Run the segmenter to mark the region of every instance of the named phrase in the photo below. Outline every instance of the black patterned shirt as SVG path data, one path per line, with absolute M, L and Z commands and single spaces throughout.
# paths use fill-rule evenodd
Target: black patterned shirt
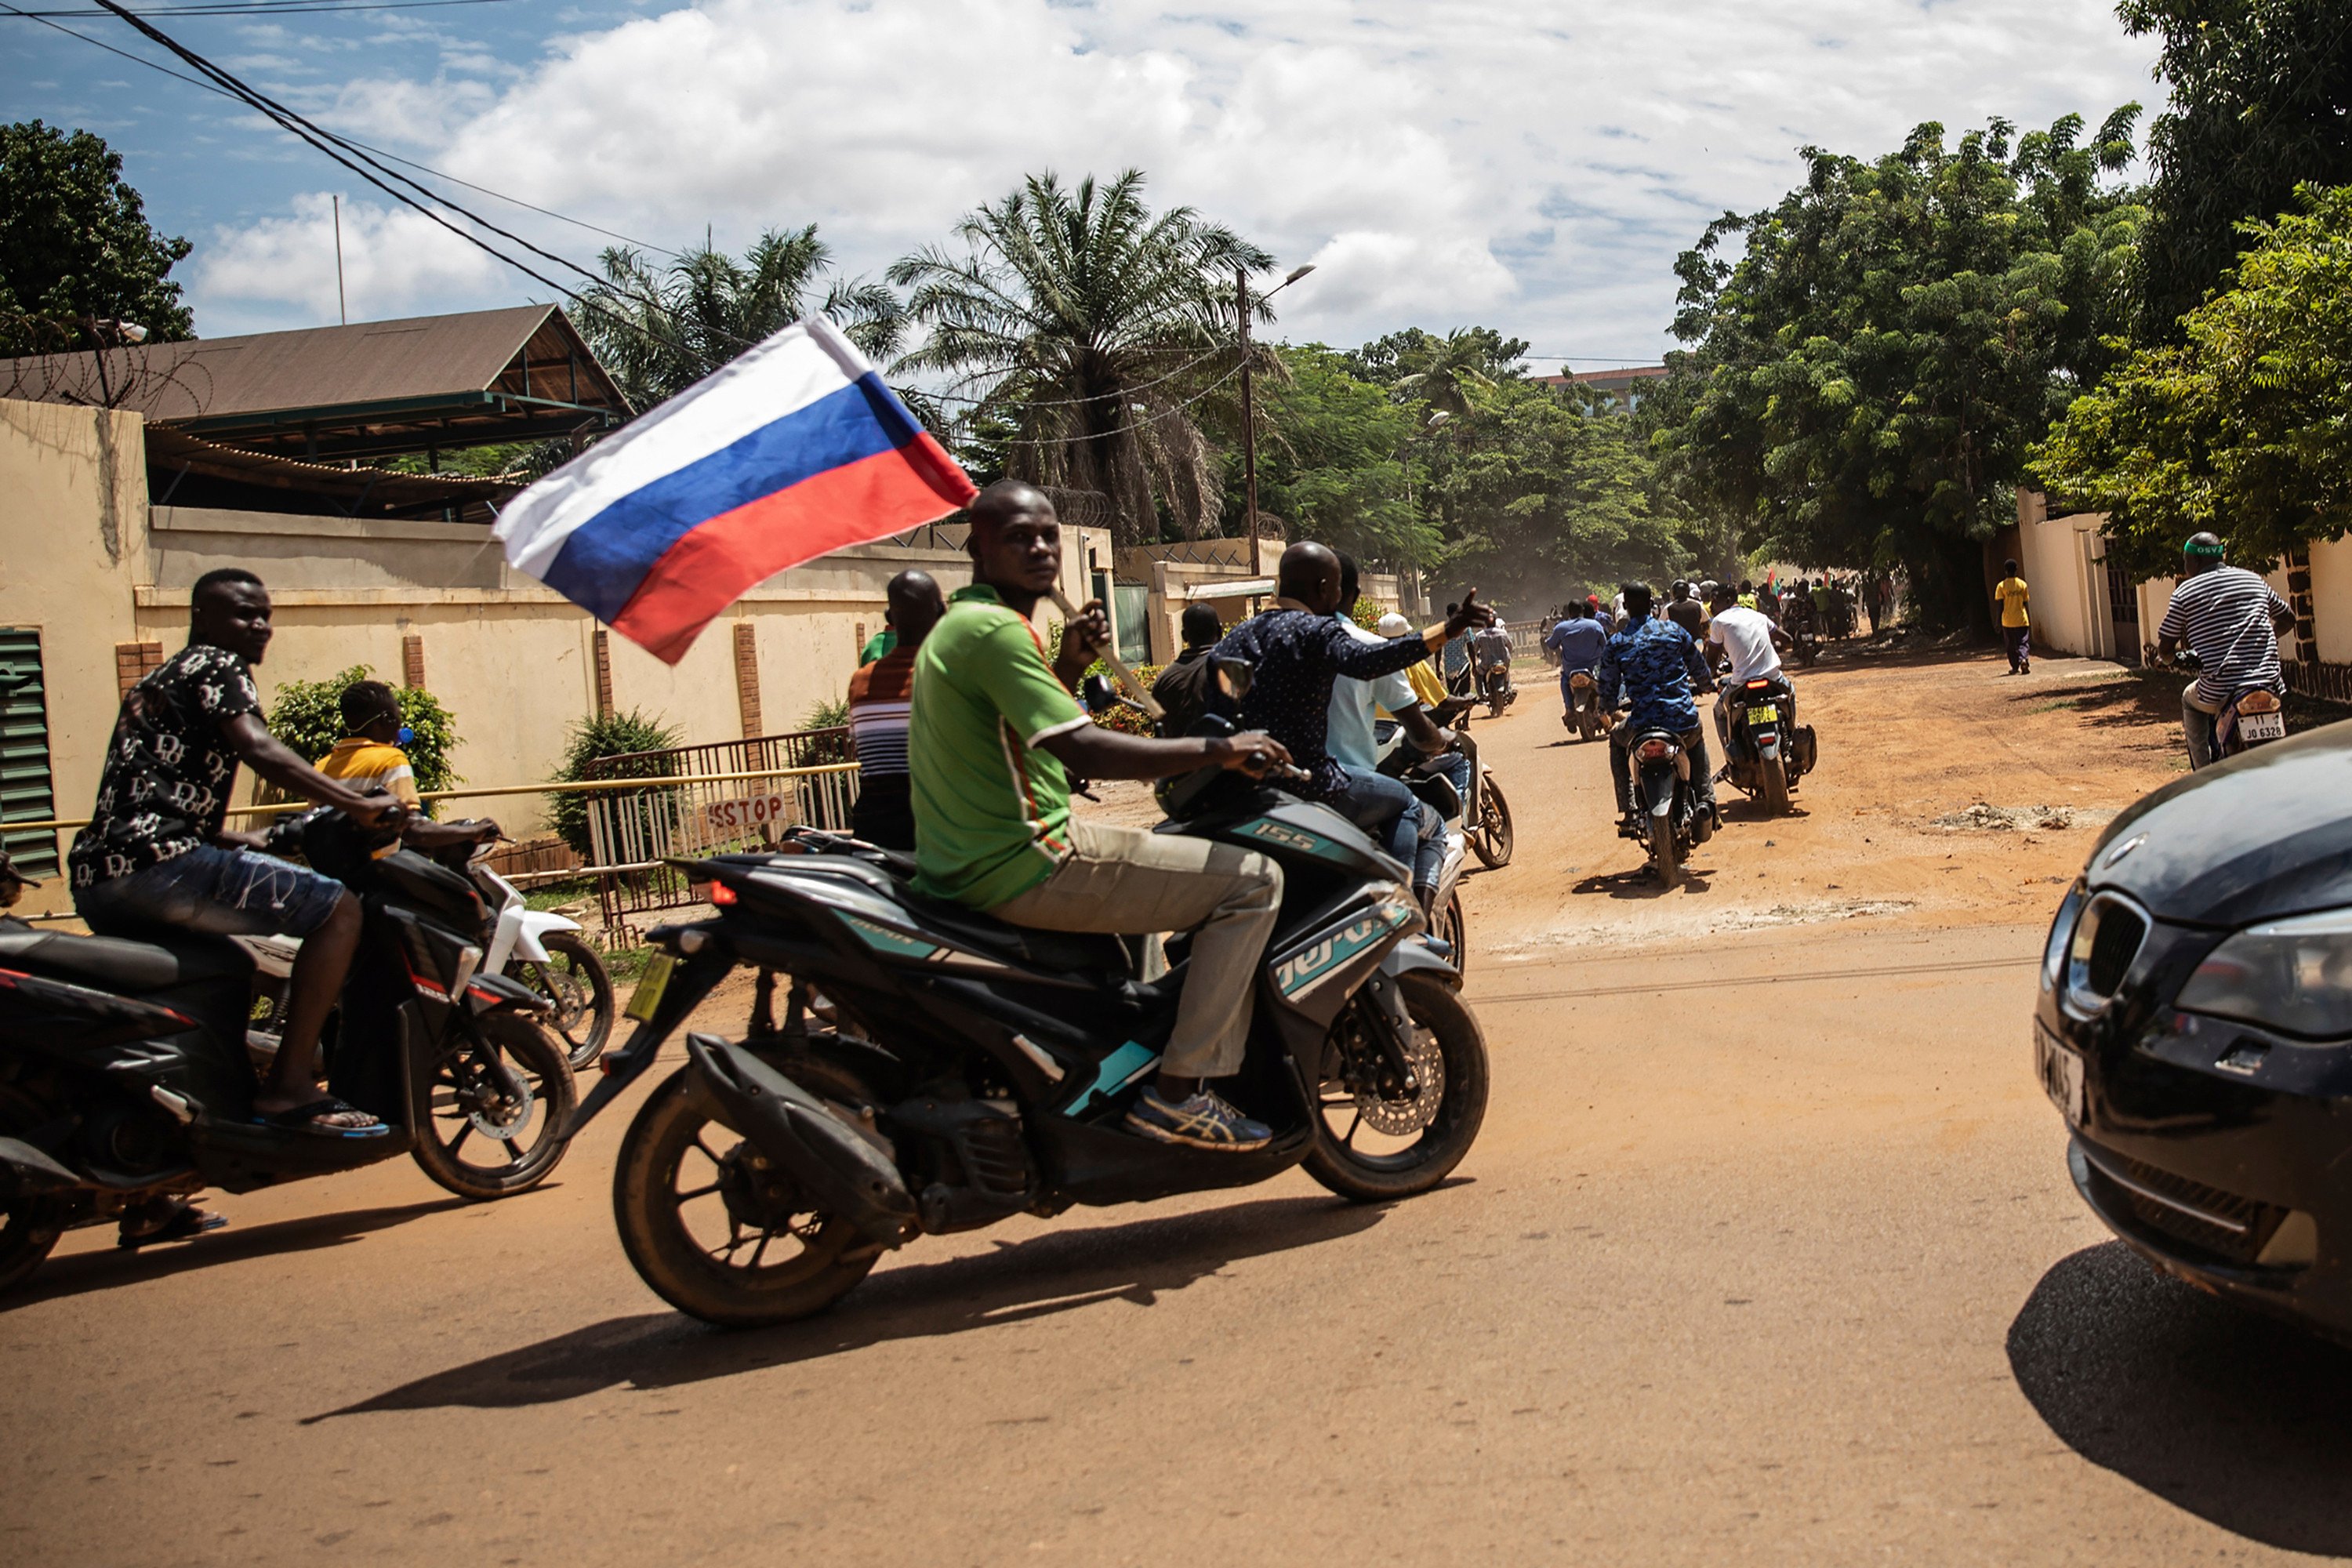
M 1341 676 L 1368 680 L 1402 670 L 1428 657 L 1426 646 L 1417 635 L 1360 643 L 1339 617 L 1316 615 L 1284 599 L 1279 605 L 1240 623 L 1217 645 L 1216 656 L 1246 659 L 1255 670 L 1251 689 L 1241 704 L 1237 726 L 1244 730 L 1262 730 L 1284 745 L 1297 766 L 1314 775 L 1313 796 L 1319 799 L 1347 788 L 1347 775 L 1328 752 L 1328 721 L 1334 679 Z
M 68 858 L 73 887 L 80 889 L 136 873 L 210 842 L 221 829 L 238 762 L 222 727 L 238 715 L 260 712 L 260 703 L 247 665 L 241 657 L 212 646 L 193 643 L 141 680 L 125 697 L 112 737 L 90 825 L 80 830 Z

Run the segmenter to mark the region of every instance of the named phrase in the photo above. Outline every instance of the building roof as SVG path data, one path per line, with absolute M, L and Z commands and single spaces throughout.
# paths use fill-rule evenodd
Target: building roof
M 0 362 L 0 394 L 37 400 L 131 408 L 159 424 L 224 445 L 306 458 L 362 457 L 551 437 L 618 424 L 629 415 L 625 399 L 562 312 L 551 304 L 116 349 Z
M 1607 392 L 1622 392 L 1638 386 L 1641 383 L 1662 379 L 1669 374 L 1665 365 L 1633 366 L 1596 371 L 1569 373 L 1535 378 L 1540 383 L 1558 385 L 1574 383 Z
M 493 521 L 496 506 L 523 487 L 520 479 L 418 474 L 306 461 L 207 442 L 160 425 L 146 431 L 145 448 L 152 504 L 314 515 L 324 513 L 360 518 L 442 518 L 455 521 Z

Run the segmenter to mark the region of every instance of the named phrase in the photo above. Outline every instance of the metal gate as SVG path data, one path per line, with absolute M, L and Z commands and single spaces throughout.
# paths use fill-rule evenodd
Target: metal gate
M 845 831 L 857 790 L 857 766 L 849 758 L 845 726 L 601 758 L 586 769 L 587 782 L 646 779 L 646 785 L 594 791 L 586 796 L 586 819 L 604 921 L 610 930 L 625 930 L 633 915 L 691 906 L 700 900 L 680 870 L 664 861 L 772 847 L 782 829 L 798 824 Z
M 2123 567 L 2109 562 L 2105 568 L 2116 658 L 2125 664 L 2137 665 L 2143 662 L 2143 644 L 2136 585 Z
M 0 628 L 0 820 L 41 821 L 55 818 L 40 642 L 37 628 Z M 0 841 L 20 871 L 29 878 L 46 879 L 58 873 L 57 833 L 51 830 L 0 835 Z

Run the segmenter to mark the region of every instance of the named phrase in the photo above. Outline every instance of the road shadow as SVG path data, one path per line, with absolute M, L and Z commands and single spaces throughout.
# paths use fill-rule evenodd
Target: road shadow
M 2063 1258 L 2042 1277 L 2011 1326 L 2006 1349 L 2019 1387 L 2055 1434 L 2084 1458 L 2232 1533 L 2287 1551 L 2352 1557 L 2352 1352 L 2217 1300 L 2156 1272 L 2117 1241 Z
M 182 1242 L 158 1244 L 138 1249 L 108 1248 L 49 1259 L 25 1287 L 10 1295 L 0 1310 L 15 1310 L 45 1300 L 86 1294 L 157 1279 L 194 1269 L 224 1267 L 252 1259 L 351 1244 L 369 1234 L 469 1205 L 455 1195 L 443 1198 L 314 1215 L 253 1226 L 236 1225 Z
M 1148 1307 L 1238 1260 L 1349 1237 L 1380 1224 L 1385 1210 L 1329 1198 L 1281 1198 L 1086 1228 L 1066 1227 L 986 1252 L 877 1271 L 830 1314 L 772 1329 L 728 1332 L 667 1310 L 614 1319 L 423 1377 L 341 1408 L 305 1418 L 303 1425 L 362 1413 L 447 1407 L 510 1408 L 567 1401 L 612 1386 L 662 1388 L 733 1375 L 762 1366 L 792 1364 L 904 1339 L 926 1339 L 1036 1319 L 1118 1299 Z
M 1684 864 L 1677 886 L 1670 889 L 1660 883 L 1645 861 L 1624 871 L 1590 873 L 1570 886 L 1571 894 L 1602 894 L 1615 900 L 1643 901 L 1680 895 L 1703 894 L 1709 890 L 1709 878 L 1715 874 L 1712 869 Z

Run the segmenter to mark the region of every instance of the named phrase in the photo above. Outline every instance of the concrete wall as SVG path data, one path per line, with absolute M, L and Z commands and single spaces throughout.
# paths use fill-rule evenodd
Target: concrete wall
M 2019 502 L 2019 557 L 2021 572 L 2032 592 L 2032 643 L 2037 652 L 2113 658 L 2126 657 L 2127 651 L 2116 647 L 2099 533 L 2106 520 L 2104 513 L 2078 513 L 2051 519 L 2038 492 L 2021 492 Z
M 359 663 L 398 683 L 405 636 L 422 637 L 425 685 L 452 710 L 462 742 L 451 760 L 470 785 L 531 784 L 549 777 L 573 721 L 595 711 L 594 621 L 562 597 L 509 569 L 481 526 L 148 507 L 140 417 L 0 399 L 0 624 L 42 629 L 57 815 L 87 816 L 119 703 L 113 651 L 120 642 L 157 641 L 168 655 L 185 643 L 188 588 L 204 571 L 231 563 L 255 570 L 272 589 L 276 637 L 257 677 L 266 704 L 283 682 L 326 678 Z M 927 547 L 861 546 L 782 574 L 746 594 L 673 668 L 614 634 L 608 638 L 614 706 L 654 714 L 695 743 L 741 738 L 732 624 L 753 626 L 762 731 L 800 729 L 814 705 L 843 697 L 860 646 L 884 625 L 884 584 L 898 570 L 919 565 L 951 591 L 971 579 L 961 529 L 939 528 Z M 1107 531 L 1066 529 L 1064 590 L 1075 603 L 1090 595 L 1089 569 L 1112 560 Z M 527 795 L 478 803 L 516 833 L 534 832 L 541 822 L 541 797 Z M 37 910 L 65 907 L 55 883 L 33 896 Z
M 2326 663 L 2352 664 L 2352 535 L 2310 547 L 2314 629 L 2318 658 Z

